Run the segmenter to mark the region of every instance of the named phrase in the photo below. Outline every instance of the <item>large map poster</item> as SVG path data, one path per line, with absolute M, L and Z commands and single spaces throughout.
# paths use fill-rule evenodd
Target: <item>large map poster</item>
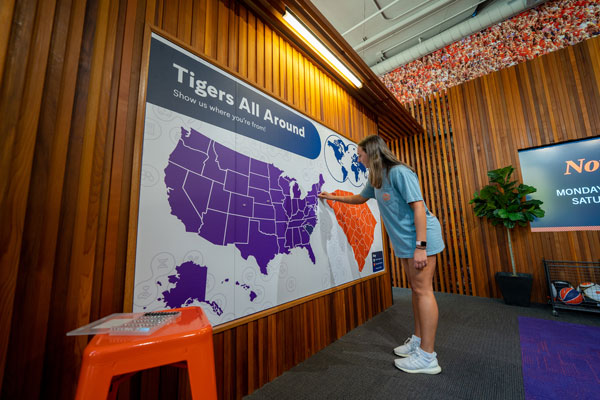
M 376 273 L 384 269 L 380 217 L 374 199 L 357 206 L 321 200 L 316 196 L 322 191 L 350 194 L 359 193 L 367 180 L 367 170 L 358 160 L 354 143 L 156 34 L 152 34 L 150 50 L 138 215 L 133 311 L 149 311 L 194 305 L 202 307 L 214 326 Z

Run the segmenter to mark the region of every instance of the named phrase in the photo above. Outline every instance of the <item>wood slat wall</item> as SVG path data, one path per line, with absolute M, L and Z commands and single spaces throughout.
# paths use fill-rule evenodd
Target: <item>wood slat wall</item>
M 378 129 L 376 118 L 311 61 L 240 4 L 231 0 L 24 0 L 0 2 L 0 255 L 1 259 L 0 278 L 0 366 L 1 398 L 73 398 L 86 337 L 65 337 L 66 332 L 113 312 L 126 311 L 128 233 L 130 216 L 138 213 L 131 204 L 132 177 L 141 149 L 136 147 L 135 136 L 145 22 L 157 26 L 210 60 L 334 130 L 356 141 Z M 285 308 L 274 314 L 221 331 L 214 335 L 218 390 L 221 398 L 241 398 L 391 305 L 390 275 L 385 273 Z M 139 374 L 121 388 L 120 398 L 190 398 L 186 371 L 166 367 Z
M 462 201 L 465 205 L 476 190 L 488 183 L 486 171 L 512 164 L 516 169 L 516 177 L 522 181 L 517 150 L 575 139 L 597 136 L 600 132 L 600 38 L 596 37 L 575 45 L 475 80 L 450 90 L 448 94 L 458 153 L 459 174 L 463 177 Z M 532 301 L 546 302 L 547 292 L 542 259 L 589 261 L 600 261 L 600 232 L 531 233 L 527 228 L 514 230 L 513 245 L 517 270 L 534 274 Z M 505 229 L 493 227 L 488 222 L 484 223 L 469 210 L 465 224 L 469 229 L 473 271 L 477 274 L 477 292 L 483 296 L 498 297 L 499 293 L 493 278 L 495 272 L 511 270 Z
M 447 248 L 438 258 L 438 269 L 435 279 L 435 290 L 500 298 L 501 294 L 494 281 L 496 271 L 511 271 L 506 231 L 476 217 L 469 202 L 475 192 L 488 183 L 487 171 L 511 164 L 516 168 L 515 178 L 522 180 L 517 150 L 600 135 L 600 36 L 578 44 L 468 82 L 407 106 L 426 130 L 426 135 L 399 140 L 391 144 L 400 157 L 415 167 L 420 177 L 425 198 L 432 211 L 440 218 Z M 542 259 L 589 261 L 600 261 L 600 233 L 596 231 L 549 233 L 531 233 L 528 228 L 516 228 L 512 234 L 517 272 L 532 273 L 534 278 L 532 301 L 545 304 L 548 295 Z M 393 286 L 406 287 L 406 280 L 396 260 L 392 260 Z
M 468 234 L 462 222 L 465 218 L 465 210 L 459 197 L 462 177 L 458 174 L 457 158 L 450 118 L 448 99 L 444 94 L 435 94 L 427 98 L 406 105 L 410 112 L 424 128 L 426 134 L 389 141 L 389 146 L 399 158 L 414 168 L 418 176 L 425 201 L 429 209 L 440 221 L 446 249 L 437 256 L 436 272 L 434 276 L 434 290 L 451 293 L 473 295 L 477 295 L 473 283 L 472 271 L 469 267 L 469 245 Z M 406 276 L 399 260 L 391 256 L 392 285 L 398 287 L 409 287 Z

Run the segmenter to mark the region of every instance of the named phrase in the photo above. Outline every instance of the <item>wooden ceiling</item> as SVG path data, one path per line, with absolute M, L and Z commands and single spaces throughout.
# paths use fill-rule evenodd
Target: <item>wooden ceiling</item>
M 299 50 L 327 72 L 334 79 L 350 94 L 375 115 L 380 135 L 389 140 L 422 133 L 423 128 L 385 86 L 360 57 L 315 7 L 309 0 L 243 0 L 244 4 L 273 28 L 288 38 Z M 364 84 L 359 90 L 344 78 L 309 45 L 296 35 L 282 18 L 287 6 L 298 17 Z

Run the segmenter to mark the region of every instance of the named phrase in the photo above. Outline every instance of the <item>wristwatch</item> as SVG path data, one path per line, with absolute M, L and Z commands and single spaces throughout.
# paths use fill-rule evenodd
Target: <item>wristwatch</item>
M 416 246 L 419 247 L 426 247 L 427 243 L 426 241 L 416 241 Z

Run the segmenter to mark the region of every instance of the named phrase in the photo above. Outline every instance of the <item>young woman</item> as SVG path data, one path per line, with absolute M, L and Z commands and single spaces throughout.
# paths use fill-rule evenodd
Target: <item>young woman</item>
M 380 136 L 373 135 L 367 137 L 360 142 L 357 150 L 359 159 L 369 170 L 369 180 L 360 194 L 348 196 L 338 196 L 325 192 L 319 194 L 320 198 L 352 204 L 362 204 L 372 197 L 377 200 L 382 218 L 392 243 L 395 255 L 400 258 L 412 291 L 412 305 L 414 316 L 414 334 L 401 345 L 394 349 L 394 353 L 403 358 L 395 359 L 395 366 L 404 372 L 415 373 L 437 374 L 441 372 L 434 349 L 435 336 L 438 322 L 438 308 L 433 292 L 432 282 L 436 261 L 435 255 L 445 249 L 439 221 L 427 208 L 423 200 L 417 176 L 411 167 L 397 159 Z

